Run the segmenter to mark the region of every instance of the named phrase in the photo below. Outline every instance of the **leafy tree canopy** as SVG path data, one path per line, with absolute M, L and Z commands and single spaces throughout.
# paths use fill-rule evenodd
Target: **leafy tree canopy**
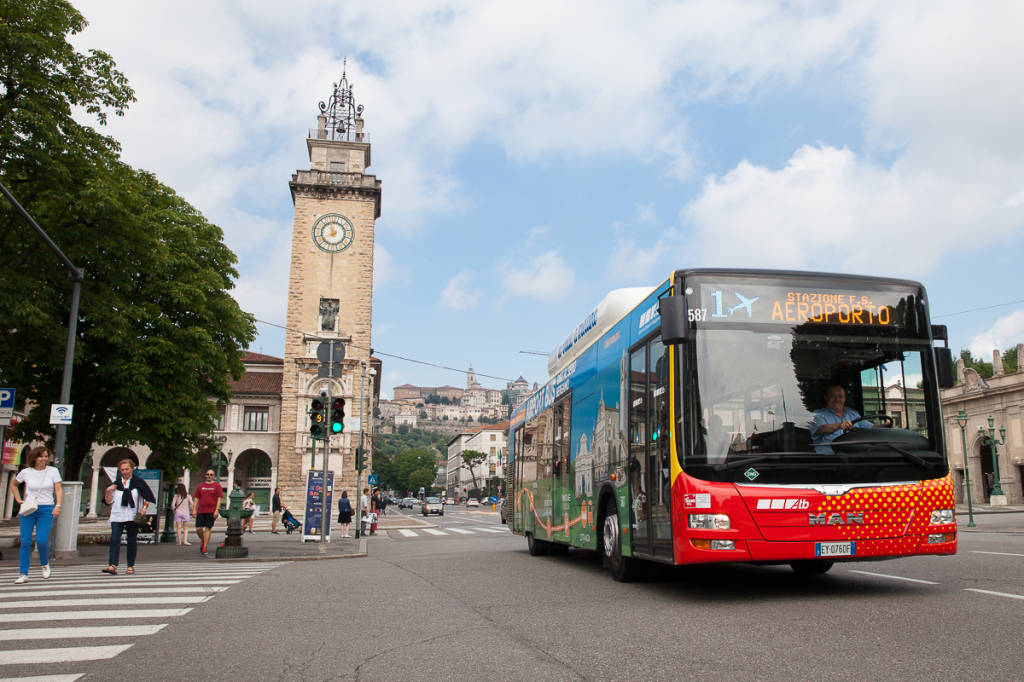
M 101 52 L 77 53 L 65 39 L 85 27 L 84 18 L 64 1 L 0 0 L 0 178 L 85 276 L 78 321 L 72 392 L 75 421 L 69 429 L 64 476 L 74 479 L 92 445 L 142 443 L 157 453 L 168 470 L 190 463 L 217 416 L 214 401 L 230 400 L 230 378 L 242 376 L 241 351 L 255 338 L 255 324 L 228 293 L 233 286 L 235 255 L 224 245 L 222 231 L 151 174 L 136 170 L 118 160 L 118 143 L 70 117 L 73 106 L 95 116 L 102 125 L 108 109 L 121 116 L 135 96 L 109 56 Z M 64 266 L 6 201 L 0 201 L 0 320 L 0 380 L 37 405 L 13 435 L 23 439 L 52 437 L 48 406 L 59 398 L 71 287 Z

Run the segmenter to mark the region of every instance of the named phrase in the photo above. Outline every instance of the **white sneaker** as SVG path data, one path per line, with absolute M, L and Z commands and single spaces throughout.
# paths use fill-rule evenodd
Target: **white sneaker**
M 42 577 L 43 579 L 47 579 L 49 578 L 51 574 L 51 570 L 49 565 L 47 565 L 42 567 Z
M 27 582 L 28 582 L 28 576 L 24 574 L 20 574 L 18 578 L 14 581 L 16 585 L 17 584 L 23 584 Z

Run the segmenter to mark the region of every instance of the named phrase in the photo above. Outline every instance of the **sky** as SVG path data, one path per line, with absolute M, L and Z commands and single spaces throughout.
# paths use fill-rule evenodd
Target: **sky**
M 544 383 L 546 356 L 613 288 L 657 285 L 674 269 L 706 266 L 802 269 L 916 279 L 928 288 L 934 323 L 948 324 L 951 346 L 991 360 L 991 351 L 1024 343 L 1024 287 L 1020 287 L 1024 230 L 1024 2 L 740 2 L 735 0 L 558 2 L 275 2 L 258 0 L 122 3 L 75 1 L 90 25 L 71 40 L 78 49 L 101 49 L 112 56 L 135 90 L 138 102 L 104 129 L 120 142 L 125 162 L 153 172 L 219 226 L 239 260 L 235 296 L 261 323 L 252 350 L 281 358 L 293 212 L 288 183 L 294 171 L 310 167 L 304 139 L 345 68 L 372 144 L 372 172 L 384 185 L 375 243 L 373 347 L 383 362 L 382 397 L 400 384 L 465 386 L 463 370 L 471 365 L 483 385 L 499 389 L 518 376 Z

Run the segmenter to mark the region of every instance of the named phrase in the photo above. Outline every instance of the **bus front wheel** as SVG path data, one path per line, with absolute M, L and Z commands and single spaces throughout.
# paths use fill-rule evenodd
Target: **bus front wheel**
M 820 575 L 829 571 L 832 567 L 834 563 L 833 561 L 817 559 L 819 560 L 804 560 L 791 562 L 790 566 L 797 575 Z
M 543 541 L 537 540 L 532 533 L 528 533 L 526 536 L 528 547 L 528 551 L 531 556 L 542 556 L 548 554 L 548 543 Z
M 606 500 L 602 531 L 603 563 L 616 581 L 627 582 L 633 579 L 635 571 L 635 560 L 629 557 L 624 557 L 621 552 L 621 541 L 618 511 L 613 499 Z

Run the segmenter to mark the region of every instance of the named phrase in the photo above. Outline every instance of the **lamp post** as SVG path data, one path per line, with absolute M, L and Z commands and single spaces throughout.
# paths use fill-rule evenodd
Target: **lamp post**
M 222 473 L 222 468 L 226 466 L 232 455 L 232 451 L 228 450 L 226 458 L 224 454 L 218 451 L 214 456 L 213 466 L 215 466 L 218 484 L 220 484 Z M 226 494 L 221 499 L 222 503 L 221 506 L 226 507 Z
M 991 492 L 991 497 L 1000 496 L 1005 496 L 1000 484 L 1000 476 L 997 453 L 997 445 L 1005 445 L 1005 425 L 999 428 L 1000 439 L 996 441 L 995 436 L 994 417 L 989 414 L 988 419 L 989 426 L 987 435 L 983 426 L 979 426 L 979 434 L 983 439 L 987 439 L 992 448 L 993 472 L 993 484 Z
M 960 409 L 955 417 L 961 431 L 964 460 L 964 466 L 969 519 L 968 527 L 975 527 L 976 525 L 973 516 L 973 511 L 970 481 L 969 462 L 966 445 L 966 439 L 965 432 L 968 421 L 968 416 L 964 409 Z

